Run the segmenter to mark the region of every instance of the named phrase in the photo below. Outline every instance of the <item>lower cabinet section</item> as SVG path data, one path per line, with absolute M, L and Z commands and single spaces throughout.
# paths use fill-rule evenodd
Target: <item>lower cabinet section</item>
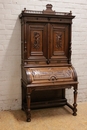
M 67 105 L 73 110 L 73 115 L 76 116 L 77 114 L 77 108 L 76 110 L 77 104 L 76 102 L 77 98 L 77 90 L 78 86 L 77 77 L 76 73 L 73 67 L 48 67 L 44 68 L 23 68 L 23 72 L 22 87 L 22 108 L 26 113 L 28 122 L 31 121 L 31 111 L 32 109 L 36 109 L 50 107 L 55 107 Z M 74 93 L 74 101 L 73 105 L 70 105 L 67 101 L 66 97 L 65 96 L 65 92 L 66 88 L 70 88 L 73 87 Z

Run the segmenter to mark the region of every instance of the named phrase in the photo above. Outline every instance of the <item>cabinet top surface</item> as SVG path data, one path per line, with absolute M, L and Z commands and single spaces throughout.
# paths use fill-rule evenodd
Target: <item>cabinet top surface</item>
M 21 18 L 23 17 L 34 16 L 38 16 L 36 15 L 41 16 L 44 15 L 42 16 L 53 17 L 63 17 L 72 19 L 76 16 L 72 16 L 72 12 L 71 11 L 69 12 L 56 12 L 53 10 L 52 9 L 52 5 L 51 4 L 47 4 L 46 6 L 46 10 L 40 11 L 30 10 L 26 10 L 26 8 L 24 8 L 24 9 L 20 15 L 19 17 Z

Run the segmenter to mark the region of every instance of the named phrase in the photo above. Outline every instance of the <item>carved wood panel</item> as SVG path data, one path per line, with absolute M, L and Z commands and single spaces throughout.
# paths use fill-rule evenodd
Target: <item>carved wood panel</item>
M 29 77 L 29 83 L 34 82 L 32 83 L 37 82 L 39 81 L 40 82 L 51 82 L 64 81 L 71 80 L 72 81 L 74 77 L 72 76 L 74 76 L 73 71 L 71 67 L 48 67 L 44 68 L 32 68 L 28 69 L 27 74 L 28 72 Z M 31 78 L 33 80 L 30 81 Z
M 44 60 L 46 61 L 47 53 L 47 47 L 46 49 L 47 43 L 47 37 L 46 39 L 47 32 L 46 34 L 47 30 L 46 26 L 48 25 L 45 24 L 39 24 L 37 23 L 33 24 L 35 23 L 30 24 L 30 23 L 26 26 L 28 26 L 27 33 L 28 34 L 30 35 L 27 35 L 27 42 L 28 54 L 27 52 L 28 56 L 27 54 L 28 60 L 30 59 L 31 60 L 35 60 L 33 61 L 38 60 L 39 60 L 39 61 L 43 59 Z
M 54 51 L 64 51 L 64 32 L 60 31 L 62 32 L 58 31 L 54 31 L 53 34 L 54 32 L 54 40 L 53 38 L 54 42 Z
M 55 24 L 51 24 L 51 39 L 50 43 L 51 41 L 51 46 L 52 50 L 50 50 L 50 56 L 51 60 L 58 61 L 58 57 L 60 60 L 62 57 L 62 63 L 64 58 L 64 63 L 66 61 L 67 63 L 68 59 L 68 53 L 69 49 L 68 51 L 69 45 L 69 26 L 66 24 L 58 24 L 60 25 Z
M 39 52 L 37 51 L 42 52 L 42 31 L 31 31 L 31 52 Z

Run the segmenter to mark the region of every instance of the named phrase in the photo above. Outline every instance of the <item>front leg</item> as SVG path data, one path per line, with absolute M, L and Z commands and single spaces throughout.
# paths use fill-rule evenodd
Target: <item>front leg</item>
M 77 113 L 77 107 L 76 109 L 77 105 L 77 102 L 76 104 L 77 98 L 77 85 L 75 85 L 74 88 L 74 98 L 73 111 L 73 115 L 76 116 L 77 115 L 76 111 Z
M 31 120 L 31 114 L 30 109 L 31 97 L 31 88 L 27 88 L 26 92 L 27 90 L 26 94 L 27 106 L 27 111 L 26 112 L 27 116 L 27 120 L 25 121 L 30 122 Z

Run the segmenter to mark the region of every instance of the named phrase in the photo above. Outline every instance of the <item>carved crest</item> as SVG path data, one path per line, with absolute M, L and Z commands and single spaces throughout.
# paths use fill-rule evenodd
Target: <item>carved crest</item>
M 47 4 L 46 6 L 46 10 L 43 10 L 43 13 L 46 14 L 55 14 L 55 11 L 52 10 L 52 5 L 51 4 Z

